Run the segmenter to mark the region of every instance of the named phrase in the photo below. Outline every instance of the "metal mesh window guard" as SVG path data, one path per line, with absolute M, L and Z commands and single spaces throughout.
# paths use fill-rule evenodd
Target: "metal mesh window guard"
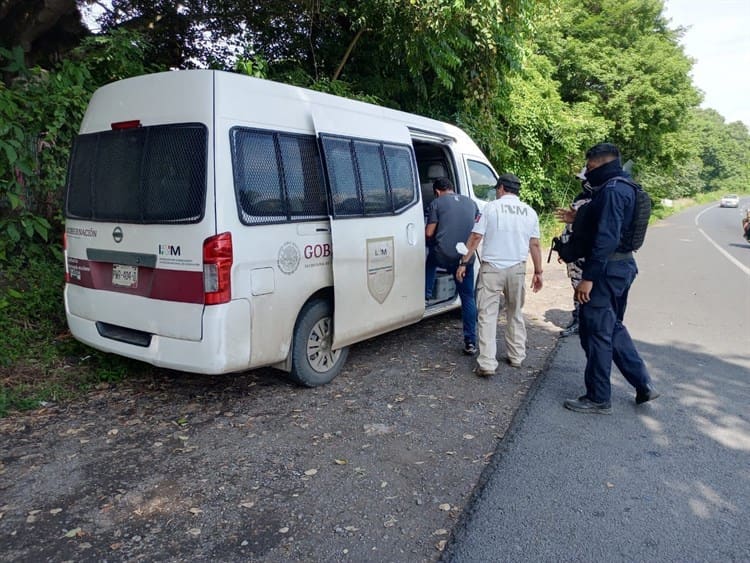
M 320 218 L 327 215 L 326 197 L 318 148 L 314 137 L 242 128 L 232 128 L 231 139 L 234 181 L 241 221 L 245 224 L 273 223 L 296 219 Z
M 280 134 L 279 141 L 290 214 L 294 218 L 315 218 L 327 215 L 326 189 L 324 185 L 321 160 L 316 139 L 311 136 L 295 136 Z
M 387 173 L 392 193 L 394 211 L 397 212 L 407 207 L 417 200 L 417 196 L 416 177 L 411 153 L 406 147 L 390 145 L 384 145 L 383 150 L 385 158 Z
M 365 214 L 380 214 L 392 212 L 393 208 L 385 172 L 383 160 L 381 154 L 381 144 L 372 142 L 355 141 L 354 146 L 362 192 Z
M 335 214 L 339 216 L 381 215 L 388 213 L 396 213 L 417 201 L 417 189 L 415 169 L 411 151 L 407 146 L 393 145 L 371 141 L 357 140 L 323 135 L 322 140 Z
M 351 142 L 347 139 L 324 137 L 323 142 L 334 208 L 336 215 L 362 215 L 363 207 L 357 186 L 357 175 L 351 150 Z
M 75 141 L 69 166 L 66 195 L 66 216 L 70 218 L 131 223 L 190 223 L 200 221 L 204 212 L 206 192 L 207 130 L 202 124 L 176 124 L 170 125 L 142 127 L 80 135 Z

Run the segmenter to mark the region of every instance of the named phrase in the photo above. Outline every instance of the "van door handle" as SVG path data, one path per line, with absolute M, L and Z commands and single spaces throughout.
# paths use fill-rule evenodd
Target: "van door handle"
M 416 231 L 416 227 L 414 223 L 409 223 L 406 228 L 407 234 L 407 241 L 410 246 L 415 246 L 417 242 Z

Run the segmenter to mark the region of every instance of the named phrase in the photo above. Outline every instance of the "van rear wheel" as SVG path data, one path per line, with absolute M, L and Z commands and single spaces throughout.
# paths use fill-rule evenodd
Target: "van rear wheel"
M 298 319 L 293 336 L 291 379 L 297 383 L 309 387 L 313 387 L 329 383 L 340 373 L 348 355 L 348 347 L 335 350 L 330 349 L 333 339 L 333 323 L 332 308 L 329 302 L 322 300 L 315 300 L 306 304 L 303 308 Z

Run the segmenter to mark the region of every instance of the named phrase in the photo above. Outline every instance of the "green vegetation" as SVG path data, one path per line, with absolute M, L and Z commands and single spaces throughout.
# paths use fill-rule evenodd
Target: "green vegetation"
M 118 379 L 131 367 L 128 361 L 98 354 L 70 340 L 66 331 L 62 301 L 62 202 L 69 149 L 90 96 L 97 87 L 117 79 L 168 68 L 217 68 L 281 81 L 414 112 L 458 124 L 474 138 L 500 171 L 512 171 L 524 180 L 523 197 L 541 211 L 547 237 L 559 230 L 549 216 L 555 207 L 567 204 L 580 187 L 573 175 L 582 165 L 584 149 L 604 139 L 619 144 L 626 159 L 633 159 L 635 175 L 656 201 L 656 217 L 671 212 L 658 204 L 664 197 L 677 202 L 717 198 L 721 192 L 745 192 L 750 184 L 750 137 L 743 123 L 727 123 L 715 110 L 698 108 L 702 97 L 688 77 L 692 63 L 678 43 L 681 31 L 669 28 L 661 0 L 479 0 L 471 3 L 440 0 L 344 0 L 237 2 L 114 0 L 94 3 L 78 0 L 78 12 L 70 15 L 63 3 L 38 3 L 0 14 L 0 68 L 0 328 L 0 414 L 11 408 L 24 408 L 102 380 Z M 101 9 L 96 18 L 97 35 L 88 31 L 80 16 L 94 4 Z M 50 26 L 29 25 L 41 15 Z M 20 7 L 23 0 L 9 0 L 6 5 Z

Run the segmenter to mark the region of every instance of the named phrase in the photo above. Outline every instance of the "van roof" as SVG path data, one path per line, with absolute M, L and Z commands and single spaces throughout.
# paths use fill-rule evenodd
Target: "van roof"
M 469 143 L 475 146 L 470 137 L 459 128 L 451 124 L 418 115 L 365 102 L 277 82 L 224 71 L 210 70 L 178 70 L 150 74 L 129 78 L 106 85 L 97 90 L 95 96 L 107 96 L 110 89 L 116 89 L 125 86 L 134 86 L 145 81 L 158 81 L 167 86 L 175 81 L 184 84 L 187 80 L 194 84 L 209 82 L 214 82 L 218 90 L 224 87 L 252 88 L 253 92 L 263 97 L 279 99 L 295 100 L 312 105 L 365 114 L 403 123 L 412 131 L 441 135 L 463 143 Z

